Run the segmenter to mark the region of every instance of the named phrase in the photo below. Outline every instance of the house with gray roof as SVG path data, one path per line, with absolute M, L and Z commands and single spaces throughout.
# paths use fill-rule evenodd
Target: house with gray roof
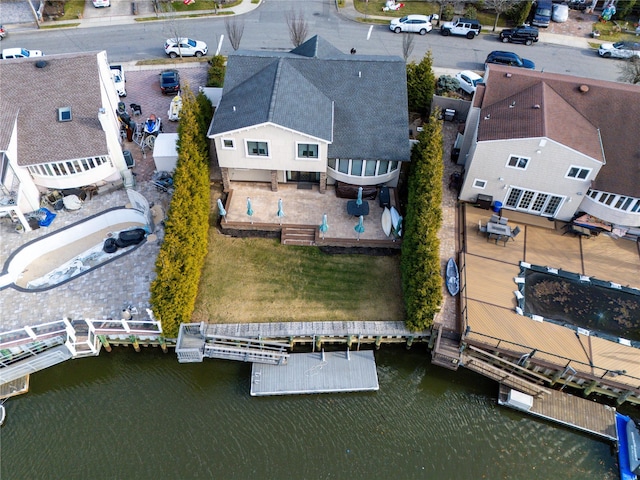
M 495 65 L 490 65 L 485 75 L 485 84 L 476 92 L 460 145 L 459 163 L 465 164 L 465 176 L 459 199 L 475 202 L 480 194 L 502 203 L 502 208 L 569 222 L 579 213 L 588 214 L 620 234 L 640 234 L 640 131 L 635 119 L 640 118 L 640 88 L 636 85 L 618 83 Z
M 399 57 L 344 54 L 320 37 L 316 36 L 289 52 L 237 51 L 229 56 L 221 100 L 215 111 L 208 135 L 213 143 L 222 174 L 224 189 L 229 191 L 232 181 L 253 181 L 270 183 L 273 190 L 277 190 L 278 183 L 307 182 L 318 184 L 321 192 L 338 181 L 357 186 L 377 185 L 396 186 L 402 162 L 410 161 L 410 150 L 405 62 Z
M 60 190 L 102 185 L 108 182 L 122 182 L 128 171 L 121 147 L 120 126 L 116 113 L 119 99 L 112 80 L 106 52 L 53 55 L 31 59 L 6 59 L 0 61 L 0 81 L 2 85 L 0 100 L 0 216 L 11 216 L 29 230 L 24 214 L 38 210 L 42 195 L 49 190 Z

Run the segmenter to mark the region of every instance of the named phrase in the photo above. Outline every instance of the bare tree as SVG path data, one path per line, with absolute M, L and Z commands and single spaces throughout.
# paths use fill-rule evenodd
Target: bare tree
M 302 12 L 297 12 L 292 10 L 286 14 L 286 20 L 291 40 L 295 48 L 296 47 L 300 46 L 305 40 L 308 34 L 308 25 Z
M 484 7 L 495 11 L 496 15 L 494 23 L 493 30 L 495 32 L 501 14 L 507 11 L 517 4 L 522 3 L 523 0 L 484 0 Z
M 640 58 L 635 56 L 634 56 L 629 59 L 623 63 L 623 64 L 620 68 L 620 77 L 617 79 L 620 81 L 629 83 L 634 84 L 640 84 Z
M 168 32 L 168 38 L 175 39 L 178 44 L 178 48 L 179 56 L 182 57 L 182 52 L 181 52 L 179 39 L 182 37 L 181 32 L 181 22 L 177 21 L 178 17 L 174 8 L 170 1 L 166 0 L 157 3 L 158 13 L 162 13 L 166 22 L 163 22 L 164 30 Z
M 238 50 L 240 47 L 240 43 L 243 35 L 244 29 L 244 20 L 237 20 L 235 16 L 230 19 L 225 19 L 225 28 L 230 42 L 234 50 Z
M 405 32 L 403 35 L 402 51 L 404 60 L 407 62 L 414 48 L 414 41 L 415 35 Z

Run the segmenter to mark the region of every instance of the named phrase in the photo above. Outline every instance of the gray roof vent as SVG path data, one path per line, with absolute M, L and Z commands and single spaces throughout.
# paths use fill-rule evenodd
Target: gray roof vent
M 58 121 L 61 122 L 67 122 L 72 120 L 72 116 L 71 107 L 62 107 L 58 108 Z
M 49 63 L 45 60 L 38 60 L 35 64 L 36 67 L 41 69 L 46 67 L 48 64 Z
M 579 91 L 582 93 L 587 93 L 589 90 L 589 86 L 584 84 L 579 86 Z

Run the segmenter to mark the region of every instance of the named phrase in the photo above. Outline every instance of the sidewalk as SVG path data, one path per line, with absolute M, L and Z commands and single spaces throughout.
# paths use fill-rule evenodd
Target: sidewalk
M 57 21 L 44 19 L 38 27 L 33 19 L 33 15 L 29 9 L 25 10 L 21 2 L 2 4 L 2 21 L 5 26 L 9 26 L 12 33 L 50 27 L 62 28 L 66 25 L 70 28 L 88 28 L 100 26 L 119 25 L 140 23 L 139 19 L 155 17 L 159 20 L 168 16 L 184 17 L 196 15 L 203 16 L 216 16 L 224 11 L 224 17 L 240 15 L 251 12 L 260 6 L 263 0 L 258 3 L 254 3 L 250 0 L 244 0 L 238 5 L 228 8 L 218 8 L 218 14 L 213 10 L 202 10 L 186 12 L 163 13 L 155 14 L 152 0 L 140 0 L 136 1 L 114 0 L 111 7 L 105 8 L 94 8 L 89 5 L 85 9 L 81 18 Z M 136 3 L 137 15 L 133 14 L 132 3 Z
M 588 39 L 576 36 L 551 33 L 546 32 L 544 29 L 540 29 L 540 42 L 561 45 L 570 46 L 578 48 L 590 48 Z M 366 16 L 355 9 L 354 0 L 344 0 L 344 7 L 338 7 L 338 14 L 344 18 L 362 23 Z M 383 20 L 388 22 L 392 19 L 386 16 L 378 15 L 367 15 L 366 20 Z M 497 35 L 499 31 L 494 32 L 484 29 L 481 34 L 484 35 Z M 397 11 L 397 17 L 403 16 L 402 11 Z M 431 34 L 437 33 L 435 27 Z

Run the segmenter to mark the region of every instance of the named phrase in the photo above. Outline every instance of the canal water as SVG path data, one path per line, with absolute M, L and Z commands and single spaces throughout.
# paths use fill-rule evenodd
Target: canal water
M 7 418 L 0 432 L 0 479 L 289 479 L 618 479 L 615 455 L 609 444 L 496 405 L 497 384 L 464 369 L 453 372 L 431 365 L 425 346 L 414 346 L 410 352 L 403 348 L 383 346 L 376 354 L 380 387 L 379 392 L 255 398 L 250 396 L 250 364 L 209 359 L 200 364 L 179 364 L 174 354 L 151 349 L 138 353 L 122 348 L 90 358 L 69 361 L 31 376 L 31 392 L 6 402 Z

